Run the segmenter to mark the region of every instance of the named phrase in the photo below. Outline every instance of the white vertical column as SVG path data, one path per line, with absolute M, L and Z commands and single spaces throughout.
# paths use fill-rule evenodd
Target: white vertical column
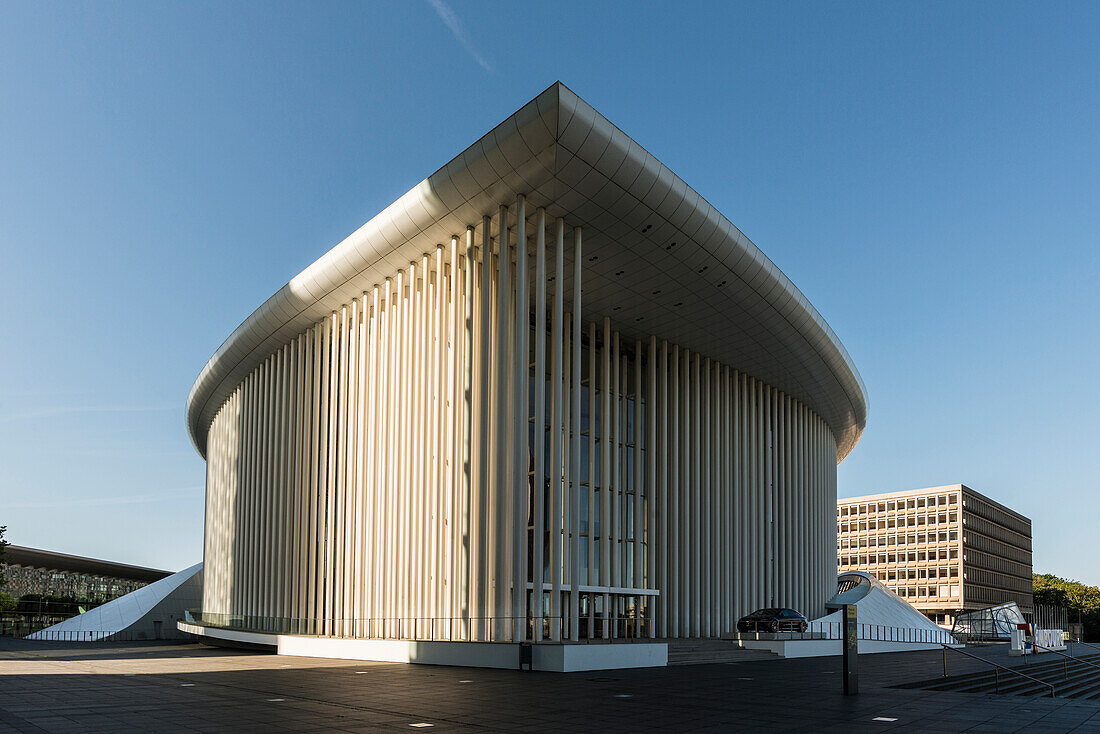
M 327 361 L 325 372 L 325 394 L 326 398 L 325 441 L 322 453 L 325 462 L 324 485 L 325 526 L 324 531 L 325 562 L 324 593 L 325 624 L 323 632 L 327 635 L 339 634 L 336 628 L 337 615 L 335 590 L 336 558 L 336 494 L 337 484 L 335 463 L 339 413 L 338 397 L 339 385 L 339 339 L 338 314 L 334 311 L 328 320 L 326 353 Z
M 361 414 L 363 399 L 363 383 L 364 371 L 362 355 L 362 316 L 358 297 L 351 302 L 351 312 L 349 360 L 352 364 L 349 385 L 349 438 L 348 442 L 349 462 L 348 490 L 351 510 L 349 575 L 345 581 L 350 588 L 350 598 L 347 616 L 353 621 L 347 634 L 353 637 L 360 637 L 359 626 L 361 618 L 360 607 L 362 599 L 362 570 L 361 558 L 363 538 L 361 493 L 362 455 L 362 425 Z M 293 529 L 289 537 L 293 537 Z
M 463 625 L 455 621 L 462 616 L 462 599 L 463 583 L 462 556 L 464 543 L 465 509 L 462 475 L 466 454 L 459 454 L 463 444 L 462 419 L 463 356 L 464 349 L 459 248 L 459 237 L 451 236 L 449 258 L 450 278 L 437 286 L 440 308 L 446 308 L 448 317 L 447 338 L 447 380 L 442 389 L 442 403 L 447 431 L 446 462 L 448 524 L 444 528 L 444 545 L 440 553 L 445 562 L 446 583 L 442 616 L 447 618 L 446 639 L 463 639 Z M 435 629 L 439 629 L 442 624 L 436 624 Z
M 571 509 L 569 526 L 571 533 L 570 571 L 569 576 L 570 589 L 569 638 L 575 642 L 578 638 L 579 616 L 579 588 L 581 584 L 580 565 L 580 508 L 581 486 L 580 482 L 581 430 L 581 361 L 582 343 L 581 339 L 582 295 L 582 231 L 580 227 L 573 227 L 573 260 L 572 367 L 571 409 L 572 425 L 571 450 L 570 454 L 572 486 L 570 496 Z
M 762 566 L 760 549 L 764 541 L 760 531 L 760 500 L 759 459 L 760 449 L 758 415 L 757 411 L 759 388 L 755 379 L 747 377 L 748 403 L 746 408 L 748 425 L 749 473 L 750 479 L 747 498 L 750 515 L 750 532 L 747 545 L 748 553 L 747 572 L 751 581 L 751 592 L 749 600 L 749 607 L 755 609 L 766 605 L 766 599 L 762 593 L 762 581 L 764 574 Z
M 667 446 L 667 454 L 671 459 L 669 463 L 667 495 L 669 537 L 668 542 L 668 597 L 669 637 L 685 637 L 682 627 L 680 610 L 683 593 L 681 578 L 682 539 L 681 512 L 681 492 L 680 459 L 682 455 L 680 398 L 682 393 L 679 372 L 681 359 L 679 345 L 674 345 L 669 363 L 671 367 L 668 382 L 668 395 L 669 399 L 668 414 L 670 427 Z
M 284 466 L 285 462 L 285 430 L 287 419 L 286 381 L 288 368 L 287 361 L 287 351 L 285 347 L 277 351 L 275 363 L 277 367 L 275 390 L 275 404 L 267 406 L 275 411 L 275 422 L 273 435 L 274 455 L 270 524 L 267 559 L 271 592 L 267 614 L 274 618 L 272 628 L 279 631 L 283 612 L 285 578 L 283 559 L 285 543 L 280 541 L 286 537 L 282 528 L 285 506 L 283 499 L 286 491 Z
M 317 590 L 319 585 L 318 531 L 319 519 L 317 510 L 318 506 L 318 492 L 320 423 L 322 396 L 320 388 L 320 376 L 323 350 L 321 337 L 322 333 L 321 324 L 316 324 L 312 331 L 310 342 L 311 361 L 310 372 L 310 392 L 313 397 L 311 403 L 310 424 L 308 526 L 309 530 L 307 566 L 308 570 L 306 609 L 307 626 L 306 630 L 308 634 L 319 634 L 317 620 L 320 615 L 317 604 L 318 598 Z
M 545 456 L 546 418 L 545 411 L 546 379 L 546 263 L 545 210 L 540 207 L 537 211 L 536 242 L 535 357 L 533 449 L 534 455 L 533 480 L 532 602 L 531 600 L 535 640 L 541 640 L 543 629 L 543 603 L 545 524 L 544 519 L 545 497 Z
M 365 503 L 367 510 L 365 518 L 366 536 L 366 589 L 364 611 L 364 635 L 370 637 L 374 635 L 372 619 L 376 614 L 376 601 L 374 597 L 379 571 L 377 558 L 378 548 L 382 541 L 378 531 L 379 503 L 377 474 L 378 448 L 381 440 L 378 434 L 379 417 L 378 379 L 380 344 L 379 288 L 375 284 L 370 291 L 370 307 L 365 312 L 369 340 L 367 392 L 365 403 L 367 414 L 365 425 L 365 448 L 366 454 Z
M 645 432 L 643 412 L 642 343 L 639 339 L 634 342 L 634 359 L 633 392 L 634 400 L 633 423 L 633 504 L 632 521 L 633 527 L 631 539 L 632 551 L 632 569 L 631 587 L 636 588 L 645 588 L 644 569 L 644 547 L 643 543 L 644 531 L 643 499 L 646 489 L 642 452 L 643 436 Z M 636 598 L 636 613 L 641 607 L 641 597 Z
M 480 307 L 478 338 L 480 346 L 479 371 L 479 429 L 477 433 L 479 448 L 478 473 L 479 515 L 478 578 L 477 588 L 480 596 L 478 609 L 479 623 L 479 640 L 484 641 L 491 638 L 491 626 L 486 624 L 486 617 L 493 615 L 492 575 L 490 554 L 491 527 L 492 469 L 490 465 L 491 455 L 491 433 L 490 398 L 492 386 L 491 353 L 491 293 L 492 287 L 491 218 L 485 215 L 482 221 Z
M 659 384 L 657 410 L 659 417 L 657 441 L 653 445 L 653 452 L 661 457 L 657 473 L 657 490 L 655 498 L 657 523 L 656 548 L 657 565 L 655 587 L 661 593 L 657 600 L 658 618 L 657 637 L 666 638 L 672 635 L 669 617 L 671 612 L 669 571 L 672 548 L 669 532 L 669 516 L 671 505 L 668 499 L 670 491 L 670 453 L 673 446 L 669 439 L 670 429 L 669 388 L 669 346 L 667 340 L 662 340 L 659 356 L 658 373 Z
M 792 399 L 792 437 L 791 442 L 792 464 L 792 490 L 794 501 L 794 524 L 798 538 L 796 544 L 795 559 L 796 596 L 798 605 L 809 614 L 810 610 L 807 603 L 809 599 L 806 582 L 806 548 L 802 540 L 805 523 L 805 504 L 802 478 L 803 460 L 801 454 L 801 416 L 802 406 L 800 402 Z
M 516 243 L 516 292 L 514 321 L 515 333 L 514 383 L 513 460 L 513 523 L 512 534 L 513 592 L 512 607 L 513 625 L 512 640 L 525 639 L 526 619 L 526 576 L 528 473 L 528 399 L 529 359 L 527 345 L 529 317 L 529 305 L 527 293 L 527 250 L 525 197 L 519 194 L 517 202 Z
M 571 495 L 570 491 L 572 479 L 570 470 L 571 464 L 571 445 L 569 434 L 571 423 L 571 401 L 567 392 L 572 381 L 571 371 L 572 365 L 571 351 L 572 345 L 572 329 L 571 314 L 563 309 L 562 356 L 563 365 L 562 380 L 562 401 L 563 405 L 561 422 L 563 427 L 562 450 L 562 516 L 561 583 L 562 596 L 560 600 L 562 617 L 559 626 L 562 635 L 567 635 L 566 625 L 569 609 L 564 591 L 571 562 L 570 555 L 571 549 L 570 536 L 571 532 L 570 521 Z
M 700 365 L 700 381 L 695 391 L 699 398 L 699 414 L 697 422 L 700 427 L 696 452 L 700 459 L 699 511 L 700 515 L 700 588 L 699 592 L 701 613 L 700 636 L 714 636 L 711 626 L 713 607 L 713 599 L 711 593 L 711 581 L 717 574 L 711 562 L 714 539 L 711 532 L 711 523 L 714 516 L 714 508 L 712 502 L 712 484 L 713 472 L 711 464 L 710 439 L 710 412 L 711 404 L 710 381 L 710 358 L 701 361 L 697 354 L 697 365 Z
M 379 631 L 382 636 L 389 637 L 393 634 L 392 621 L 397 615 L 395 584 L 397 578 L 395 565 L 396 553 L 396 500 L 395 495 L 397 484 L 396 448 L 398 427 L 396 422 L 397 402 L 397 384 L 396 377 L 398 348 L 397 329 L 399 308 L 398 303 L 403 281 L 400 271 L 396 283 L 387 278 L 385 284 L 386 317 L 385 336 L 386 359 L 384 396 L 386 401 L 385 427 L 385 460 L 380 480 L 384 495 L 383 508 L 386 542 L 384 546 L 383 571 L 381 578 L 380 598 L 385 600 L 379 622 Z
M 586 581 L 588 585 L 597 585 L 599 581 L 598 547 L 597 543 L 596 526 L 599 511 L 597 494 L 598 478 L 596 462 L 596 443 L 597 437 L 596 422 L 597 410 L 596 387 L 597 382 L 596 373 L 597 367 L 596 326 L 595 322 L 590 322 L 588 328 L 588 430 L 589 434 L 588 473 L 588 564 Z M 589 629 L 589 638 L 593 637 L 593 630 Z
M 431 587 L 427 605 L 429 617 L 447 617 L 447 611 L 444 537 L 447 519 L 445 511 L 443 485 L 443 463 L 441 454 L 443 401 L 441 386 L 445 369 L 445 354 L 442 345 L 444 318 L 442 294 L 443 268 L 443 247 L 438 243 L 432 255 L 430 269 L 427 261 L 428 255 L 424 254 L 424 292 L 421 297 L 427 300 L 423 339 L 429 362 L 425 371 L 426 386 L 422 412 L 426 436 L 424 482 L 419 490 L 424 495 L 430 515 L 431 542 L 424 550 L 430 558 L 429 583 Z M 438 634 L 435 624 L 428 622 L 429 634 Z
M 646 575 L 644 585 L 648 589 L 658 589 L 657 580 L 657 557 L 660 547 L 656 532 L 657 504 L 657 466 L 656 462 L 657 446 L 657 343 L 655 335 L 650 335 L 647 362 L 647 384 L 645 408 L 645 491 L 644 495 L 646 516 L 644 537 L 645 543 Z M 650 596 L 646 599 L 647 621 L 647 636 L 652 638 L 656 635 L 655 618 L 656 609 L 655 597 Z
M 508 213 L 506 205 L 499 206 L 498 252 L 497 313 L 496 345 L 497 349 L 497 411 L 495 452 L 497 484 L 495 495 L 495 510 L 497 521 L 495 527 L 495 607 L 494 616 L 498 617 L 496 639 L 504 640 L 509 629 L 505 619 L 509 614 L 509 594 L 510 516 L 509 510 L 511 502 L 509 463 L 510 447 L 507 438 L 512 397 L 509 391 L 509 378 L 511 366 L 508 344 L 511 285 L 511 258 L 508 241 Z
M 678 463 L 677 492 L 679 545 L 678 554 L 679 563 L 677 571 L 679 630 L 682 637 L 692 637 L 692 544 L 694 532 L 691 511 L 691 472 L 692 468 L 691 439 L 690 349 L 678 350 L 677 379 L 677 409 Z
M 728 379 L 728 366 L 715 364 L 715 383 L 716 387 L 715 406 L 716 415 L 714 424 L 716 428 L 715 445 L 718 479 L 716 485 L 716 494 L 718 498 L 718 575 L 717 586 L 719 603 L 717 609 L 719 615 L 717 624 L 719 637 L 731 631 L 729 624 L 729 616 L 732 603 L 730 588 L 732 570 L 729 566 L 729 549 L 732 541 L 729 514 L 730 490 L 728 485 L 731 454 L 728 443 L 729 427 L 728 398 L 729 394 Z
M 794 512 L 793 491 L 791 481 L 792 465 L 791 442 L 791 399 L 785 393 L 782 398 L 781 428 L 782 450 L 780 455 L 782 459 L 783 499 L 784 512 L 783 521 L 784 542 L 783 549 L 784 605 L 795 605 L 797 583 L 795 575 L 794 562 L 798 541 L 794 531 Z
M 772 409 L 772 389 L 765 386 L 763 408 L 764 436 L 766 452 L 764 456 L 766 519 L 767 554 L 766 569 L 768 606 L 773 606 L 777 603 L 776 596 L 776 566 L 775 549 L 776 545 L 774 465 L 774 447 Z
M 691 633 L 694 637 L 702 636 L 702 612 L 704 604 L 702 589 L 702 553 L 703 533 L 701 471 L 702 467 L 701 444 L 701 375 L 701 355 L 696 351 L 691 362 L 690 396 L 691 430 L 691 456 L 692 464 L 690 480 L 691 489 L 690 493 L 692 538 L 691 569 L 692 580 L 691 613 L 692 624 Z
M 562 362 L 564 279 L 564 221 L 560 217 L 556 221 L 554 308 L 551 329 L 551 506 L 550 530 L 551 534 L 550 565 L 552 590 L 551 603 L 551 640 L 560 640 L 561 623 L 562 533 L 563 518 L 562 469 L 562 423 L 563 411 L 562 378 L 563 366 Z
M 476 527 L 473 520 L 476 505 L 473 497 L 475 477 L 473 467 L 475 461 L 473 429 L 474 397 L 474 243 L 475 234 L 473 226 L 467 226 L 464 255 L 464 286 L 462 296 L 463 316 L 463 372 L 461 393 L 457 397 L 462 407 L 462 449 L 458 460 L 461 471 L 462 513 L 461 541 L 459 545 L 461 580 L 461 612 L 464 624 L 462 639 L 473 640 L 475 633 L 468 620 L 475 615 L 477 605 L 471 594 L 474 582 L 472 566 L 476 557 Z
M 430 387 L 422 378 L 428 366 L 424 362 L 426 346 L 420 341 L 425 334 L 423 296 L 426 292 L 429 275 L 427 268 L 427 255 L 422 255 L 423 267 L 415 260 L 410 263 L 409 275 L 407 358 L 408 382 L 405 432 L 407 436 L 404 464 L 408 479 L 404 490 L 406 547 L 406 575 L 412 577 L 406 587 L 406 609 L 402 616 L 409 617 L 404 636 L 415 638 L 420 634 L 418 626 L 420 590 L 433 585 L 430 580 L 426 583 L 419 563 L 423 548 L 419 509 L 425 495 L 431 495 L 430 481 L 420 460 L 425 432 L 422 421 L 431 415 L 431 398 Z M 418 583 L 411 583 L 413 577 Z
M 611 335 L 610 318 L 605 316 L 603 323 L 603 340 L 600 351 L 601 366 L 599 428 L 600 479 L 599 548 L 599 585 L 611 586 L 610 517 L 611 512 L 610 493 L 611 451 L 609 437 L 610 415 L 611 406 L 610 401 L 611 370 L 610 355 Z M 605 594 L 605 616 L 607 599 Z M 604 627 L 606 637 L 606 621 Z
M 610 389 L 609 444 L 608 448 L 611 462 L 610 495 L 611 510 L 610 519 L 611 580 L 609 585 L 618 587 L 624 585 L 622 574 L 622 559 L 624 552 L 622 520 L 623 516 L 622 472 L 621 395 L 620 337 L 617 331 L 612 333 L 610 368 L 612 380 Z M 613 636 L 618 631 L 613 629 Z

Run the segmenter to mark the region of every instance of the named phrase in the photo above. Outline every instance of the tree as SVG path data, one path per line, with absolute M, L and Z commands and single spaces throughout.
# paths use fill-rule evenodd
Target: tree
M 1086 640 L 1100 640 L 1100 588 L 1083 584 L 1079 582 L 1058 577 L 1052 574 L 1033 574 L 1033 595 L 1036 604 L 1059 606 L 1064 607 L 1072 612 L 1077 612 L 1084 624 Z

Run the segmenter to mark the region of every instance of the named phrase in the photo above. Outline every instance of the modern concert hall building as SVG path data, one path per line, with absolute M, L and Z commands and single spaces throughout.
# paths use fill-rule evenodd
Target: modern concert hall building
M 326 655 L 320 647 L 294 647 L 287 640 L 327 641 L 336 657 L 473 661 L 489 648 L 600 639 L 716 637 L 731 633 L 739 616 L 760 607 L 785 606 L 819 617 L 836 588 L 836 466 L 857 444 L 866 422 L 867 398 L 857 370 L 834 332 L 793 283 L 739 230 L 675 174 L 566 87 L 557 82 L 292 279 L 237 327 L 203 368 L 189 395 L 186 420 L 194 445 L 207 462 L 203 609 L 189 629 L 206 637 L 265 642 Z M 419 642 L 396 650 L 366 642 Z

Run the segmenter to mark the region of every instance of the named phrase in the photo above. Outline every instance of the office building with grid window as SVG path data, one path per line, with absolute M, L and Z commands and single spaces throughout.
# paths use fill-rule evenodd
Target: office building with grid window
M 554 84 L 283 287 L 237 328 L 201 371 L 188 400 L 187 428 L 208 466 L 203 624 L 328 638 L 516 643 L 615 638 L 715 637 L 732 632 L 739 616 L 760 607 L 788 606 L 818 617 L 835 588 L 835 466 L 856 446 L 866 422 L 867 402 L 861 379 L 839 339 L 799 290 L 745 235 L 659 161 L 560 83 Z
M 1027 615 L 1033 610 L 1032 584 L 1031 520 L 962 484 L 837 500 L 837 549 L 839 573 L 865 570 L 938 623 L 949 626 L 958 612 L 985 608 L 1012 601 Z
M 27 595 L 70 597 L 74 599 L 108 601 L 129 593 L 168 576 L 171 572 L 109 561 L 8 544 L 0 570 L 8 583 L 2 590 L 17 598 Z

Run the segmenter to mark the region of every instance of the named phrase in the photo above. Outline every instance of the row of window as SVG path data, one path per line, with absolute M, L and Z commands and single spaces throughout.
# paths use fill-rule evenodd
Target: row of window
M 7 584 L 4 590 L 17 598 L 27 594 L 112 599 L 145 586 L 146 582 L 78 572 L 57 571 L 26 566 L 0 564 L 0 570 L 6 578 Z
M 971 602 L 988 605 L 998 604 L 1010 601 L 1015 601 L 1023 607 L 1030 607 L 1032 603 L 1032 595 L 1028 592 L 1013 591 L 997 588 L 993 588 L 976 585 L 969 585 L 967 595 L 967 604 Z
M 1003 541 L 1015 546 L 1029 550 L 1031 549 L 1031 539 L 1030 534 L 1024 534 L 985 519 L 972 515 L 964 518 L 964 524 L 967 528 Z
M 958 599 L 960 595 L 959 592 L 959 585 L 955 584 L 948 585 L 905 587 L 899 587 L 892 590 L 900 596 L 909 599 L 935 598 L 950 599 L 948 598 Z
M 1025 564 L 1032 565 L 1032 555 L 1030 549 L 1024 549 L 977 532 L 969 532 L 964 539 L 964 543 L 970 548 Z
M 889 570 L 882 570 L 872 573 L 884 582 L 907 581 L 931 579 L 959 579 L 959 571 L 957 567 L 945 567 L 911 568 Z
M 838 523 L 838 532 L 857 532 L 920 526 L 942 523 L 956 523 L 958 516 L 956 511 L 937 514 L 925 514 L 856 521 L 842 521 Z
M 963 502 L 963 506 L 968 513 L 988 520 L 1027 537 L 1031 538 L 1031 524 L 1029 520 L 1020 518 L 988 503 L 980 501 L 975 498 L 971 498 Z
M 867 515 L 873 513 L 895 512 L 901 510 L 953 505 L 958 503 L 958 493 L 926 497 L 917 497 L 894 500 L 884 500 L 879 502 L 855 505 L 846 505 L 838 507 L 837 515 L 841 517 L 861 515 Z
M 852 537 L 844 536 L 838 538 L 838 548 L 853 548 L 876 547 L 899 545 L 922 545 L 940 542 L 952 542 L 958 539 L 958 531 L 941 531 L 937 533 L 924 533 L 909 535 L 898 535 L 863 537 Z
M 978 568 L 999 572 L 1031 580 L 1032 576 L 1032 568 L 1031 564 L 1017 562 L 1003 557 L 978 551 L 970 547 L 965 554 L 965 559 L 969 567 Z
M 1033 578 L 1023 578 L 977 568 L 969 568 L 967 572 L 967 578 L 977 584 L 990 587 L 1027 593 L 1031 592 L 1033 585 Z
M 859 566 L 878 564 L 914 563 L 941 560 L 956 560 L 958 556 L 958 548 L 945 548 L 937 550 L 927 550 L 886 553 L 874 553 L 866 555 L 842 555 L 838 557 L 838 565 Z

